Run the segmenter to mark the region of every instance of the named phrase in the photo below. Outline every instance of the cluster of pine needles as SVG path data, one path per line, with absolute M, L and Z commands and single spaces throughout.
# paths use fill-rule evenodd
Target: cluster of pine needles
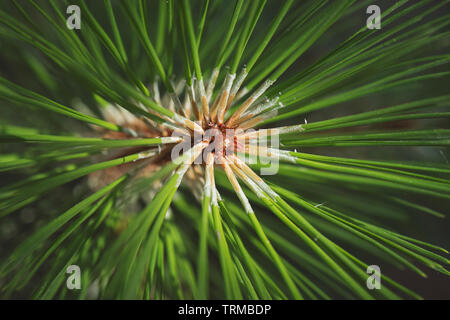
M 0 9 L 0 62 L 6 66 L 0 72 L 0 242 L 0 296 L 4 298 L 69 299 L 375 299 L 422 298 L 383 271 L 395 268 L 422 278 L 428 272 L 450 274 L 446 249 L 409 235 L 409 228 L 420 228 L 419 218 L 443 219 L 450 200 L 450 168 L 445 154 L 450 143 L 448 78 L 450 22 L 449 1 L 387 1 L 382 8 L 381 29 L 368 29 L 365 10 L 373 1 L 338 0 L 278 1 L 143 0 L 101 1 L 8 1 Z M 75 4 L 81 9 L 81 30 L 66 27 L 66 7 Z M 81 289 L 72 291 L 66 286 L 67 268 L 73 264 L 81 269 Z M 378 265 L 382 273 L 380 290 L 369 290 L 367 266 Z M 276 174 L 262 174 L 275 160 L 277 165 Z M 175 158 L 172 154 L 187 140 L 187 146 Z M 219 135 L 215 137 L 205 134 L 212 130 Z

